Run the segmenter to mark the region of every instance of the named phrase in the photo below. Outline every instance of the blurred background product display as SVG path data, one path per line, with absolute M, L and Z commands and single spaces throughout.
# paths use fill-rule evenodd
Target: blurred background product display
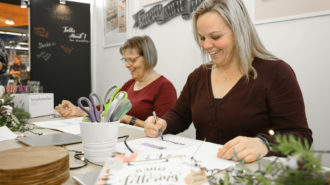
M 0 61 L 6 59 L 7 65 L 4 69 L 0 67 L 0 84 L 6 86 L 8 83 L 8 79 L 16 79 L 15 82 L 17 84 L 26 83 L 30 78 L 29 40 L 28 27 L 29 22 L 28 19 L 28 8 L 21 8 L 21 0 L 2 0 L 0 3 Z M 24 70 L 21 70 L 21 68 L 13 67 L 15 63 L 15 57 L 17 57 L 20 59 L 22 68 L 24 65 Z M 19 70 L 20 75 L 13 77 L 13 75 L 10 75 L 10 70 L 14 68 Z M 6 53 L 5 55 L 2 53 Z
M 2 85 L 6 85 L 8 81 L 9 74 L 7 72 L 8 60 L 8 56 L 7 52 L 5 48 L 4 42 L 0 39 L 0 84 Z
M 47 0 L 0 0 L 0 39 L 3 40 L 8 66 L 0 77 L 1 84 L 4 86 L 12 86 L 11 90 L 15 91 L 15 86 L 27 86 L 29 81 L 38 81 L 44 86 L 37 91 L 54 93 L 54 100 L 57 105 L 63 99 L 67 99 L 71 101 L 77 101 L 78 97 L 85 96 L 91 92 L 91 44 L 90 3 L 84 3 Z M 40 8 L 46 6 L 50 8 Z M 71 75 L 74 70 L 75 75 Z M 61 70 L 61 75 L 58 74 Z

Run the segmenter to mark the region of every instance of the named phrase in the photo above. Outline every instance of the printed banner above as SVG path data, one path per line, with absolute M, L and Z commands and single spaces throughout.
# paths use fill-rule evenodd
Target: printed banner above
M 158 4 L 152 7 L 151 9 L 146 12 L 143 9 L 133 15 L 133 17 L 135 21 L 134 27 L 139 27 L 137 28 L 143 29 L 155 22 L 157 22 L 157 24 L 163 24 L 175 17 L 182 14 L 182 18 L 186 20 L 190 19 L 191 15 L 192 12 L 200 5 L 203 0 L 172 0 L 172 1 L 163 7 L 163 5 L 162 4 Z

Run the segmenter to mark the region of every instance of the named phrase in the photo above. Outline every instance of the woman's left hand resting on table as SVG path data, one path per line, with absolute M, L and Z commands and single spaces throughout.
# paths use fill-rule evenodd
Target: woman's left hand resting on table
M 229 160 L 239 161 L 243 160 L 247 163 L 250 163 L 262 158 L 268 153 L 268 151 L 267 147 L 260 138 L 254 137 L 256 138 L 242 136 L 238 136 L 231 140 L 226 143 L 223 147 L 218 150 L 217 157 L 219 158 L 223 158 Z M 233 153 L 235 152 L 236 154 Z

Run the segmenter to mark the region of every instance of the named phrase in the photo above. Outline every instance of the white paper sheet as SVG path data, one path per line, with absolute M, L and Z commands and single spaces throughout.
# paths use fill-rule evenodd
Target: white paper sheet
M 217 158 L 216 153 L 217 155 L 218 150 L 222 145 L 196 140 L 175 135 L 164 135 L 164 139 L 180 143 L 185 145 L 176 144 L 169 142 L 163 141 L 159 138 L 142 138 L 126 142 L 133 151 L 138 153 L 136 160 L 151 159 L 162 157 L 171 156 L 177 156 L 184 155 L 190 158 L 192 156 L 198 161 L 200 165 L 209 169 L 224 169 L 235 165 L 236 163 L 232 161 Z M 130 154 L 126 147 L 123 143 L 119 143 L 116 148 L 118 152 L 122 152 L 128 155 Z
M 200 161 L 200 164 L 203 166 L 207 167 L 207 169 L 224 169 L 235 165 L 236 164 L 235 162 L 223 159 L 219 159 L 216 155 L 218 151 L 218 149 L 222 147 L 223 145 L 216 144 L 208 142 L 204 142 L 195 154 L 194 157 L 197 161 Z M 193 154 L 190 150 L 190 154 L 192 155 Z M 192 151 L 195 152 L 196 150 Z
M 80 134 L 80 122 L 82 121 L 82 117 L 76 117 L 78 118 L 73 118 L 60 120 L 44 121 L 38 122 L 34 122 L 32 123 L 39 127 L 53 129 L 59 130 L 67 133 L 76 134 L 76 135 Z
M 134 140 L 128 141 L 128 143 L 133 149 L 133 150 L 138 152 L 149 151 L 153 150 L 153 152 L 157 152 L 177 150 L 189 147 L 199 143 L 195 140 L 178 136 L 172 135 L 164 135 L 164 136 L 162 141 L 160 137 L 156 138 L 142 138 Z
M 119 126 L 120 127 L 125 127 L 137 130 L 142 131 L 144 131 L 144 128 L 136 126 L 134 126 L 127 124 L 120 123 Z
M 82 121 L 83 117 L 77 117 L 73 118 L 58 120 L 54 120 L 48 121 L 34 122 L 32 123 L 39 127 L 53 129 L 68 133 L 74 134 L 76 135 L 80 134 L 80 122 Z M 128 126 L 125 124 L 119 124 L 119 127 L 124 126 Z M 137 127 L 136 127 L 136 129 L 141 129 Z
M 0 141 L 1 141 L 14 139 L 18 136 L 10 130 L 7 126 L 4 126 L 0 127 Z

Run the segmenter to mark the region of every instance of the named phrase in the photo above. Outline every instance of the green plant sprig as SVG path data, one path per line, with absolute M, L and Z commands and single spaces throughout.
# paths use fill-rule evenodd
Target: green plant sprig
M 246 165 L 244 161 L 240 161 L 240 163 L 234 167 L 229 168 L 225 170 L 221 170 L 223 174 L 219 176 L 215 171 L 208 176 L 209 181 L 213 184 L 222 185 L 230 185 L 232 184 L 239 185 L 306 185 L 327 184 L 326 179 L 327 181 L 326 173 L 330 172 L 324 172 L 321 166 L 321 154 L 315 156 L 314 148 L 309 146 L 309 144 L 306 139 L 302 144 L 301 140 L 292 135 L 276 135 L 275 140 L 277 144 L 272 144 L 272 151 L 289 156 L 284 161 L 277 157 L 271 163 L 266 163 L 265 161 L 257 160 L 258 166 L 258 170 L 254 171 L 250 170 Z M 289 166 L 289 162 L 294 164 L 293 166 Z M 234 150 L 234 155 L 237 156 L 237 155 Z M 327 153 L 323 151 L 322 153 Z
M 31 129 L 28 123 L 28 119 L 30 118 L 30 114 L 29 113 L 24 111 L 24 109 L 18 108 L 14 108 L 13 103 L 13 97 L 12 97 L 8 94 L 4 94 L 0 99 L 0 126 L 7 126 L 11 131 L 15 131 L 24 132 Z

